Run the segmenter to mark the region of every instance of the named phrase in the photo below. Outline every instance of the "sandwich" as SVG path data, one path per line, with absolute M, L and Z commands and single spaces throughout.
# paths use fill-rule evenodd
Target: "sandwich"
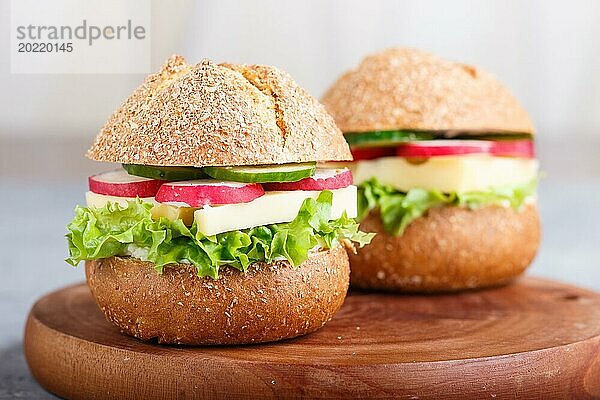
M 414 292 L 438 292 L 495 286 L 510 282 L 527 268 L 535 257 L 540 241 L 540 225 L 536 199 L 538 164 L 534 151 L 534 130 L 530 118 L 512 94 L 492 75 L 476 67 L 448 61 L 418 50 L 397 48 L 368 56 L 354 69 L 342 75 L 325 94 L 321 100 L 347 138 L 355 161 L 346 165 L 352 169 L 355 184 L 359 187 L 359 217 L 361 228 L 377 234 L 371 245 L 351 256 L 351 287 Z
M 172 56 L 158 73 L 149 76 L 107 121 L 86 155 L 93 160 L 121 164 L 118 168 L 90 177 L 85 207 L 77 207 L 73 221 L 68 226 L 69 263 L 75 265 L 84 260 L 88 287 L 104 315 L 125 333 L 141 339 L 173 344 L 236 344 L 275 341 L 309 333 L 323 326 L 341 306 L 348 288 L 349 264 L 346 250 L 368 243 L 372 235 L 360 232 L 355 221 L 357 194 L 350 170 L 317 168 L 316 162 L 351 159 L 351 154 L 340 130 L 321 105 L 286 73 L 272 66 L 219 64 L 205 60 L 193 66 L 179 56 Z

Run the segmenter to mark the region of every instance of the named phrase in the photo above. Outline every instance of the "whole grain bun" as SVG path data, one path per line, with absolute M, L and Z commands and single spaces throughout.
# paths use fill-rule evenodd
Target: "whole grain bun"
M 297 268 L 292 268 L 287 261 L 277 261 L 271 264 L 253 263 L 245 274 L 233 268 L 221 268 L 218 281 L 209 277 L 199 278 L 193 266 L 181 264 L 164 269 L 163 275 L 157 274 L 152 263 L 130 258 L 114 257 L 86 262 L 86 273 L 88 286 L 105 316 L 124 332 L 143 340 L 157 339 L 161 343 L 202 345 L 255 343 L 273 341 L 299 336 L 316 330 L 329 321 L 344 301 L 349 282 L 349 264 L 345 249 L 339 246 L 331 250 L 314 254 Z
M 537 251 L 540 240 L 540 223 L 536 205 L 526 205 L 523 210 L 517 212 L 510 208 L 491 206 L 475 210 L 458 207 L 443 207 L 430 209 L 428 213 L 412 222 L 400 237 L 390 236 L 384 230 L 378 212 L 371 212 L 361 223 L 361 230 L 377 233 L 370 245 L 358 250 L 357 254 L 350 254 L 351 268 L 351 287 L 356 288 L 378 289 L 411 292 L 442 292 L 487 287 L 505 284 L 521 274 L 532 261 Z
M 146 165 L 185 166 L 250 165 L 333 160 L 350 160 L 351 156 L 344 138 L 331 117 L 320 103 L 303 89 L 286 73 L 272 66 L 217 64 L 205 60 L 195 65 L 187 64 L 182 56 L 172 56 L 158 73 L 148 76 L 145 81 L 115 112 L 105 124 L 87 155 L 92 160 Z
M 509 91 L 492 75 L 476 67 L 444 60 L 433 55 L 419 50 L 406 48 L 394 48 L 371 55 L 365 58 L 357 68 L 343 74 L 321 99 L 343 132 L 356 132 L 398 129 L 436 131 L 466 131 L 470 133 L 483 133 L 495 131 L 533 134 L 534 129 L 528 115 Z

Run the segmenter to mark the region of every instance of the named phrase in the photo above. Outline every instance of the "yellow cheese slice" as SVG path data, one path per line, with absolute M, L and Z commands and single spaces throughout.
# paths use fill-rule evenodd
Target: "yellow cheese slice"
M 507 157 L 497 157 L 486 155 L 464 155 L 462 156 L 443 156 L 431 157 L 421 163 L 410 161 L 401 157 L 384 157 L 372 160 L 356 161 L 350 166 L 354 177 L 354 184 L 358 184 L 373 177 L 377 178 L 381 183 L 389 185 L 400 191 L 407 191 L 413 188 L 420 188 L 445 192 L 460 192 L 484 190 L 494 187 L 529 182 L 538 175 L 538 161 L 534 159 Z
M 190 207 L 180 207 L 172 205 L 158 203 L 150 210 L 152 215 L 153 219 L 158 219 L 162 217 L 166 218 L 172 221 L 179 219 L 183 220 L 184 224 L 190 226 L 192 225 L 194 218 L 194 211 L 198 209 Z
M 127 206 L 127 201 L 135 201 L 137 198 L 125 197 L 121 197 L 106 195 L 99 194 L 89 191 L 87 191 L 85 195 L 86 199 L 86 203 L 88 207 L 92 207 L 101 208 L 105 206 L 109 202 L 113 203 L 117 203 L 123 207 Z M 150 197 L 148 198 L 141 198 L 142 201 L 155 203 L 154 197 Z
M 187 207 L 180 207 L 156 202 L 153 197 L 141 198 L 142 201 L 155 204 L 150 211 L 154 219 L 162 217 L 166 218 L 170 220 L 182 219 L 186 225 L 191 225 L 193 221 L 195 208 Z M 86 202 L 88 206 L 93 206 L 97 208 L 103 207 L 107 202 L 116 203 L 122 206 L 126 206 L 128 201 L 134 201 L 136 198 L 124 197 L 119 197 L 99 194 L 88 191 L 86 194 Z
M 194 212 L 194 216 L 199 232 L 205 235 L 209 236 L 224 232 L 292 221 L 296 216 L 305 198 L 317 198 L 320 191 L 276 191 L 274 192 L 267 192 L 262 196 L 247 203 L 232 204 L 216 206 L 206 206 Z M 350 218 L 357 217 L 357 190 L 355 185 L 340 189 L 330 190 L 333 194 L 332 205 L 332 219 L 338 219 L 344 210 Z

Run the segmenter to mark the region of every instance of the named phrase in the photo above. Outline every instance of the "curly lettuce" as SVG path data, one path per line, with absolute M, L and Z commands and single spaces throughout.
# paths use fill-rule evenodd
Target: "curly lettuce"
M 492 188 L 486 191 L 479 191 L 444 193 L 434 190 L 427 190 L 418 188 L 412 189 L 407 192 L 401 192 L 387 185 L 380 183 L 375 177 L 358 185 L 358 220 L 362 219 L 373 210 L 378 209 L 385 229 L 389 234 L 397 236 L 401 235 L 409 224 L 416 219 L 424 215 L 430 208 L 451 205 L 462 206 L 474 209 L 490 205 L 509 206 L 516 210 L 522 207 L 526 198 L 535 194 L 537 186 L 537 179 L 522 184 Z
M 88 207 L 76 207 L 74 220 L 67 226 L 68 234 L 69 257 L 65 260 L 73 266 L 84 260 L 92 260 L 116 256 L 132 256 L 154 263 L 159 274 L 168 264 L 189 263 L 195 265 L 199 277 L 209 276 L 218 279 L 219 267 L 227 265 L 245 272 L 251 263 L 260 261 L 269 262 L 279 259 L 285 259 L 294 267 L 305 261 L 313 248 L 329 249 L 344 241 L 352 241 L 361 247 L 369 243 L 374 235 L 359 231 L 358 223 L 344 213 L 339 219 L 331 220 L 332 192 L 324 191 L 315 199 L 309 198 L 304 201 L 295 219 L 289 222 L 206 236 L 199 232 L 195 223 L 189 228 L 180 220 L 173 221 L 165 218 L 153 219 L 151 213 L 152 204 L 145 203 L 140 200 L 131 201 L 124 207 L 116 203 L 109 203 L 102 208 Z

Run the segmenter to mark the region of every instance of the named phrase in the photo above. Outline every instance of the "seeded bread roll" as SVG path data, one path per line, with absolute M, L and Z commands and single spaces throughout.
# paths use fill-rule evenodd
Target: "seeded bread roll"
M 272 66 L 217 64 L 205 60 L 196 65 L 187 64 L 182 56 L 172 56 L 158 73 L 149 76 L 145 81 L 115 112 L 104 126 L 87 154 L 89 158 L 99 161 L 164 166 L 208 166 L 274 164 L 312 161 L 351 160 L 349 149 L 334 121 L 321 104 L 303 89 L 286 73 Z
M 512 94 L 492 75 L 476 67 L 444 60 L 420 50 L 405 48 L 394 48 L 371 55 L 365 58 L 357 68 L 343 74 L 323 96 L 322 101 L 343 132 L 357 132 L 402 129 L 406 130 L 449 131 L 472 133 L 487 133 L 492 131 L 533 134 L 534 128 L 526 112 Z
M 183 264 L 165 268 L 162 275 L 157 274 L 152 263 L 130 258 L 114 257 L 86 262 L 86 273 L 88 286 L 105 316 L 124 332 L 143 340 L 157 339 L 161 343 L 198 345 L 255 343 L 273 341 L 299 336 L 316 330 L 325 324 L 342 305 L 347 291 L 349 278 L 349 263 L 345 249 L 340 246 L 333 249 L 314 254 L 297 268 L 292 268 L 287 261 L 277 261 L 270 264 L 262 263 L 252 264 L 246 273 L 228 267 L 220 269 L 218 281 L 209 277 L 199 278 L 193 266 Z
M 361 230 L 378 233 L 369 246 L 357 250 L 357 254 L 350 254 L 351 268 L 351 287 L 369 289 L 398 290 L 408 292 L 442 292 L 489 287 L 504 284 L 512 280 L 524 271 L 534 258 L 540 241 L 540 222 L 536 205 L 526 205 L 522 211 L 517 212 L 510 208 L 491 206 L 475 210 L 458 207 L 443 207 L 430 209 L 425 216 L 418 218 L 409 225 L 401 236 L 391 236 L 384 231 L 379 214 L 373 210 L 361 223 Z

